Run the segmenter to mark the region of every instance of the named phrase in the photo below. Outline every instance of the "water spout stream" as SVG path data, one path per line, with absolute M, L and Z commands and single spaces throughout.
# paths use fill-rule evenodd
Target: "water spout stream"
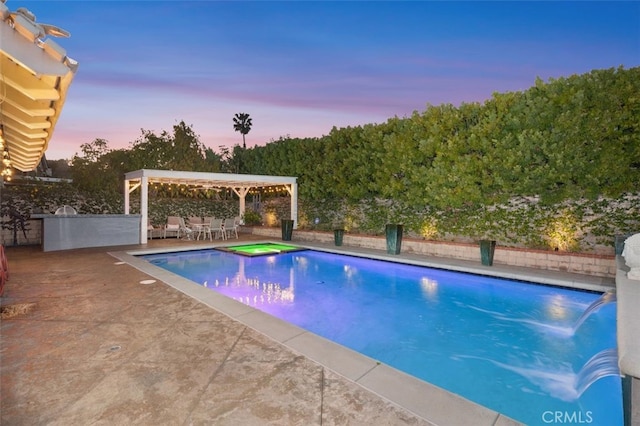
M 616 294 L 615 290 L 609 290 L 596 300 L 590 305 L 588 307 L 579 318 L 573 327 L 574 334 L 579 328 L 592 314 L 603 306 L 607 304 L 614 303 L 617 301 Z
M 578 396 L 582 395 L 591 385 L 600 379 L 609 376 L 620 375 L 618 364 L 618 354 L 617 349 L 606 349 L 593 356 L 582 368 L 576 376 L 575 384 L 574 386 Z

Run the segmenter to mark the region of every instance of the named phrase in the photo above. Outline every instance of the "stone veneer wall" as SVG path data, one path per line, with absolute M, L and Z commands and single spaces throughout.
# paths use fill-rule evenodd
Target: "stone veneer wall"
M 559 252 L 502 247 L 497 246 L 494 257 L 494 263 L 533 268 L 568 272 L 610 278 L 616 277 L 615 255 L 602 255 Z M 480 256 L 479 245 L 473 244 L 422 240 L 409 238 L 403 238 L 402 245 L 402 252 L 420 254 L 431 256 L 476 261 L 480 262 Z M 381 250 L 386 250 L 386 241 L 384 236 L 353 235 L 346 233 L 342 245 Z M 304 242 L 333 243 L 333 233 L 329 232 L 293 230 L 293 240 Z M 272 238 L 281 238 L 281 228 L 257 227 L 241 227 L 241 231 Z
M 36 245 L 41 244 L 42 238 L 42 220 L 30 219 L 25 222 L 25 227 L 26 239 L 22 230 L 18 229 L 17 234 L 17 245 Z M 14 243 L 13 229 L 6 229 L 2 228 L 0 235 L 2 244 L 6 246 L 12 246 Z M 2 220 L 3 224 L 9 221 L 9 217 L 4 217 Z

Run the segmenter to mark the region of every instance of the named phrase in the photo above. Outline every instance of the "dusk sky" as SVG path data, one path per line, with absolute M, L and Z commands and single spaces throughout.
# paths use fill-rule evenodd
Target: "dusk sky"
M 393 116 L 404 117 L 435 104 L 486 101 L 494 92 L 523 91 L 532 86 L 537 76 L 546 80 L 613 67 L 633 68 L 640 65 L 640 2 L 539 2 L 323 1 L 315 2 L 177 1 L 35 1 L 7 0 L 10 11 L 23 6 L 36 15 L 37 22 L 56 25 L 72 33 L 70 39 L 55 39 L 80 65 L 46 154 L 49 160 L 69 158 L 80 151 L 80 145 L 102 137 L 112 149 L 125 148 L 141 136 L 141 129 L 161 133 L 181 121 L 191 125 L 203 144 L 215 150 L 243 143 L 241 135 L 234 131 L 232 119 L 237 112 L 250 113 L 254 127 L 246 137 L 248 146 L 265 144 L 282 136 L 321 137 L 333 128 L 385 122 Z

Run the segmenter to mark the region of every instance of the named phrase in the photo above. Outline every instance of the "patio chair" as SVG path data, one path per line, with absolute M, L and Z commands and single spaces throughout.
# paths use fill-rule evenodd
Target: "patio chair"
M 233 235 L 235 235 L 235 238 L 238 239 L 237 227 L 235 218 L 228 218 L 224 220 L 224 226 L 223 224 L 225 234 L 225 238 L 229 238 Z
M 7 258 L 4 244 L 0 244 L 0 268 L 4 273 L 7 279 L 9 277 L 9 273 L 8 262 Z
M 202 217 L 189 217 L 187 221 L 187 225 L 190 226 L 203 224 L 204 223 Z
M 148 226 L 148 239 L 159 238 L 164 236 L 165 230 L 164 228 L 160 227 L 155 227 L 154 225 L 150 224 Z
M 5 270 L 2 268 L 0 268 L 0 296 L 4 295 L 3 294 L 5 285 L 8 278 L 7 278 Z
M 212 221 L 216 218 L 212 217 L 204 217 L 201 225 L 199 230 L 203 235 L 204 233 L 204 239 L 208 238 L 207 237 L 211 240 L 213 240 L 211 229 L 212 223 Z M 199 236 L 198 234 L 198 238 L 199 240 Z
M 164 229 L 163 238 L 167 238 L 167 236 L 174 236 L 179 239 L 180 235 L 180 217 L 176 216 L 168 216 L 166 226 L 165 224 Z
M 9 277 L 8 263 L 5 250 L 4 245 L 0 245 L 0 296 L 2 296 L 4 291 L 4 287 Z
M 179 217 L 179 227 L 180 233 L 184 235 L 183 239 L 191 240 L 193 235 L 193 229 L 187 226 L 184 219 L 185 218 Z
M 196 235 L 196 239 L 199 240 L 201 235 L 207 236 L 208 232 L 208 223 L 203 221 L 202 217 L 189 217 L 186 222 L 186 227 L 192 230 L 193 234 Z
M 226 239 L 225 231 L 223 227 L 223 221 L 222 219 L 218 219 L 212 218 L 209 226 L 210 236 L 211 239 L 218 238 L 218 235 L 222 240 Z

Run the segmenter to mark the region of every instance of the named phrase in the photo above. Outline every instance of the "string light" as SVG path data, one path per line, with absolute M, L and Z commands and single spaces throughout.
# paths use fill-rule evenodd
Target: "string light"
M 0 175 L 4 181 L 5 180 L 10 181 L 13 173 L 11 160 L 10 157 L 7 145 L 5 144 L 4 133 L 4 126 L 0 123 L 0 149 L 2 152 L 2 169 Z
M 12 177 L 13 173 L 12 166 L 8 149 L 8 147 L 4 146 L 2 157 L 2 162 L 3 168 L 0 174 L 4 180 L 10 181 Z

